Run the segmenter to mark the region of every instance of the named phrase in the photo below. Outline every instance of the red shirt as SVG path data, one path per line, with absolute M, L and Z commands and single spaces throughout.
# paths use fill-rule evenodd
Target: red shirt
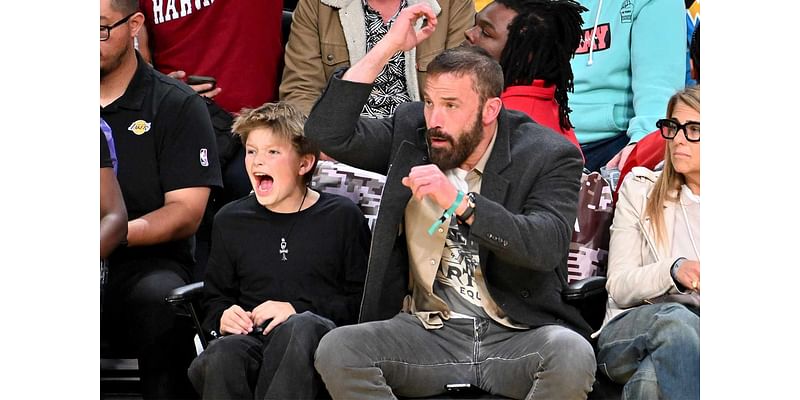
M 202 75 L 215 77 L 221 92 L 213 99 L 223 108 L 232 113 L 238 113 L 242 107 L 252 108 L 277 99 L 277 82 L 282 64 L 283 46 L 281 35 L 281 21 L 283 2 L 279 0 L 241 0 L 225 1 L 195 0 L 189 1 L 139 0 L 140 8 L 144 13 L 153 63 L 156 69 L 165 74 L 182 69 L 187 75 Z
M 614 193 L 614 199 L 616 202 L 616 197 L 622 182 L 627 174 L 633 167 L 642 166 L 652 170 L 664 159 L 666 142 L 661 135 L 659 130 L 657 129 L 650 133 L 637 142 L 628 157 L 620 173 L 619 180 L 616 191 Z
M 558 103 L 554 100 L 555 88 L 554 84 L 546 87 L 543 80 L 534 80 L 532 84 L 528 86 L 512 86 L 507 88 L 501 95 L 501 99 L 506 108 L 524 112 L 539 124 L 548 127 L 564 136 L 580 150 L 580 145 L 576 137 L 573 129 L 564 130 L 560 128 L 559 119 Z

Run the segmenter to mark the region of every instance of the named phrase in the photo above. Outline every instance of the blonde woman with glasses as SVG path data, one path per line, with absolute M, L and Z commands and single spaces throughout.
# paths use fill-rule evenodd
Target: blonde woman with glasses
M 634 168 L 626 178 L 620 191 L 611 232 L 607 287 L 609 295 L 606 319 L 598 340 L 598 362 L 600 369 L 614 381 L 625 384 L 623 398 L 634 399 L 656 398 L 699 399 L 700 251 L 700 90 L 697 86 L 681 90 L 670 98 L 667 108 L 667 118 L 658 121 L 657 126 L 667 142 L 663 171 L 655 172 L 645 168 Z

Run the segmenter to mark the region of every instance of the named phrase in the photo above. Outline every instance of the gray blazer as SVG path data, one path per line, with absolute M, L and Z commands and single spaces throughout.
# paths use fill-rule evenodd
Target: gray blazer
M 500 113 L 496 141 L 482 177 L 481 193 L 476 198 L 476 211 L 469 235 L 479 246 L 480 263 L 490 295 L 512 320 L 534 327 L 553 324 L 563 325 L 587 337 L 591 330 L 575 308 L 565 303 L 561 295 L 567 284 L 567 257 L 576 212 L 582 165 L 582 158 L 577 148 L 563 137 L 536 123 L 523 113 L 504 109 Z M 340 80 L 340 71 L 329 80 L 325 90 L 311 112 L 305 126 L 305 134 L 319 143 L 323 151 L 339 161 L 360 168 L 387 175 L 372 243 L 359 318 L 361 322 L 391 318 L 400 310 L 408 288 L 408 262 L 407 245 L 400 226 L 411 191 L 400 183 L 413 166 L 429 164 L 422 102 L 413 102 L 400 105 L 392 119 L 359 118 L 359 114 L 370 93 L 371 85 Z

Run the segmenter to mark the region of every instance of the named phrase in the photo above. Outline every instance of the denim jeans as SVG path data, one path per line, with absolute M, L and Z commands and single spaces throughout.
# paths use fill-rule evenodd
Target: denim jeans
M 540 399 L 585 399 L 592 386 L 596 366 L 593 349 L 587 340 L 572 330 L 554 325 L 527 330 L 513 330 L 486 319 L 450 319 L 440 329 L 426 330 L 416 316 L 402 312 L 391 319 L 337 328 L 323 337 L 317 350 L 315 364 L 333 399 L 369 399 L 392 398 L 396 395 L 406 397 L 426 397 L 444 393 L 446 385 L 452 383 L 470 383 L 490 393 L 513 398 Z
M 627 145 L 630 139 L 623 131 L 620 134 L 611 138 L 605 139 L 595 142 L 581 144 L 581 149 L 585 159 L 584 167 L 590 171 L 599 171 L 600 167 L 604 166 Z
M 639 306 L 616 317 L 604 327 L 598 339 L 598 361 L 599 369 L 615 382 L 624 384 L 623 399 L 699 399 L 700 374 L 699 365 L 699 352 L 700 320 L 699 316 L 682 305 L 675 303 L 661 303 Z
M 206 350 L 193 361 L 189 369 L 189 379 L 204 399 L 313 399 L 319 396 L 320 388 L 324 392 L 321 381 L 313 366 L 313 355 L 320 338 L 327 332 L 335 327 L 332 321 L 309 312 L 305 312 L 291 316 L 267 335 L 232 335 L 224 336 L 211 342 Z

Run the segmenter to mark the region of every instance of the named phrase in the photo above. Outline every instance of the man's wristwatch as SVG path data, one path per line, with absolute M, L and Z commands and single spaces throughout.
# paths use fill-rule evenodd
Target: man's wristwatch
M 466 224 L 468 219 L 472 216 L 475 210 L 475 194 L 472 192 L 466 193 L 467 203 L 468 201 L 467 208 L 462 215 L 456 215 L 457 220 L 462 224 Z

